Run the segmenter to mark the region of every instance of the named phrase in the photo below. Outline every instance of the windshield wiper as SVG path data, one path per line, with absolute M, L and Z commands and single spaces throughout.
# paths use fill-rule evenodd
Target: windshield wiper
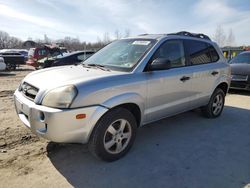
M 88 68 L 92 68 L 92 67 L 100 69 L 106 71 L 110 71 L 110 69 L 109 69 L 103 65 L 99 64 L 85 64 L 83 63 L 82 65 Z

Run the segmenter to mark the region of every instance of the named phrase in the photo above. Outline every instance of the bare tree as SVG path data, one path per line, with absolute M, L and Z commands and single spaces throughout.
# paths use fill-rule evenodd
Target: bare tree
M 10 35 L 6 32 L 2 31 L 0 31 L 0 49 L 9 48 L 21 48 L 22 46 L 22 41 L 19 39 L 15 37 L 9 36 Z
M 52 42 L 51 41 L 45 33 L 44 35 L 44 43 L 48 44 Z
M 125 29 L 124 33 L 124 37 L 129 37 L 130 35 L 130 30 L 129 29 Z
M 103 41 L 102 41 L 104 44 L 105 45 L 111 42 L 111 40 L 108 32 L 105 32 L 103 36 Z
M 226 41 L 226 45 L 229 46 L 234 46 L 235 44 L 235 38 L 232 28 L 230 28 L 228 36 Z
M 0 31 L 0 49 L 6 48 L 9 36 L 8 33 L 4 32 L 5 31 Z
M 84 41 L 83 43 L 78 39 L 80 38 L 73 38 L 68 36 L 63 39 L 61 39 L 54 41 L 54 43 L 59 44 L 61 44 L 69 50 L 69 51 L 82 50 L 86 47 L 83 45 L 85 45 Z
M 104 33 L 104 34 L 102 39 L 98 37 L 97 40 L 97 42 L 87 43 L 84 41 L 82 42 L 78 39 L 80 38 L 74 38 L 67 36 L 65 38 L 57 40 L 49 39 L 45 34 L 43 39 L 37 39 L 34 41 L 38 44 L 45 44 L 43 43 L 52 44 L 50 43 L 55 44 L 66 47 L 69 51 L 82 50 L 97 50 L 103 47 L 112 41 L 108 32 Z M 1 31 L 0 32 L 0 49 L 7 48 L 23 48 L 23 43 L 20 39 L 10 36 L 9 35 L 7 32 Z M 119 30 L 118 33 L 119 39 L 121 35 L 120 36 Z M 31 40 L 31 38 L 28 39 Z
M 117 30 L 119 29 L 115 30 L 114 34 L 114 38 L 117 40 L 121 38 L 122 38 L 122 36 L 119 30 Z
M 214 39 L 220 47 L 223 47 L 226 43 L 226 35 L 222 26 L 220 25 L 218 25 L 215 32 L 214 37 Z

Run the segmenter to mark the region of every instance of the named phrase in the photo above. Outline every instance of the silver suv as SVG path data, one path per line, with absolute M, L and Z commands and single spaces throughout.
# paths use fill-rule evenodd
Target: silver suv
M 154 121 L 196 108 L 201 108 L 206 117 L 213 118 L 220 116 L 224 105 L 224 99 L 230 84 L 230 68 L 217 45 L 205 35 L 185 32 L 156 35 L 141 35 L 137 37 L 118 40 L 111 43 L 85 61 L 77 65 L 59 67 L 36 71 L 26 76 L 14 94 L 16 110 L 21 121 L 36 134 L 54 142 L 71 143 L 87 143 L 91 152 L 96 156 L 107 161 L 117 160 L 126 154 L 134 142 L 137 128 Z

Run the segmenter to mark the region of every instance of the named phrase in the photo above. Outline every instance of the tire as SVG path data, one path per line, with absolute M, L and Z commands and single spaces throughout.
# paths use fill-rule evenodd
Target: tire
M 93 155 L 102 160 L 111 162 L 119 159 L 125 155 L 129 151 L 132 146 L 136 136 L 137 124 L 135 118 L 131 112 L 126 109 L 122 108 L 114 108 L 105 114 L 97 123 L 91 135 L 88 145 L 90 151 Z
M 216 118 L 220 116 L 223 110 L 224 106 L 225 98 L 225 94 L 222 89 L 218 88 L 216 88 L 210 99 L 208 104 L 205 106 L 201 108 L 203 115 L 208 118 Z

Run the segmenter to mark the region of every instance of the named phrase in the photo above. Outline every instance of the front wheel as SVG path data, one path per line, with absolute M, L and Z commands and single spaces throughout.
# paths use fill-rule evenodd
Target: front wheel
M 210 118 L 215 118 L 220 116 L 223 110 L 224 106 L 225 98 L 225 94 L 222 89 L 218 88 L 217 88 L 212 95 L 209 102 L 206 106 L 202 107 L 201 109 L 205 117 Z
M 96 125 L 90 138 L 88 146 L 91 153 L 95 156 L 103 160 L 108 161 L 114 161 L 124 156 L 128 152 L 132 145 L 134 141 L 136 134 L 137 124 L 135 118 L 131 112 L 126 109 L 122 108 L 115 108 L 107 113 L 100 119 Z

